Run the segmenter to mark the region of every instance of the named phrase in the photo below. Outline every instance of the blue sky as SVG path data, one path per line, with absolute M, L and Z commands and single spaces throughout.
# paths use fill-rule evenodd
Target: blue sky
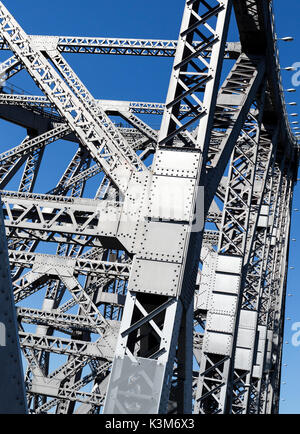
M 52 0 L 48 2 L 9 0 L 5 4 L 28 33 L 32 34 L 125 37 L 134 38 L 177 39 L 184 4 L 184 0 L 159 0 L 143 1 L 133 0 L 129 2 L 118 0 L 107 2 L 96 0 Z M 172 63 L 172 59 L 108 56 L 67 55 L 66 58 L 96 98 L 161 102 L 165 100 Z M 300 413 L 300 378 L 298 371 L 300 356 L 300 347 L 291 346 L 292 334 L 291 327 L 294 322 L 300 322 L 300 296 L 298 288 L 299 277 L 297 263 L 300 251 L 300 211 L 293 211 L 291 237 L 297 241 L 291 241 L 290 256 L 290 264 L 294 269 L 289 270 L 288 281 L 288 294 L 286 306 L 287 317 L 292 319 L 285 321 L 285 339 L 283 363 L 288 365 L 283 367 L 282 386 L 280 413 Z M 294 42 L 279 42 L 281 65 L 285 67 L 300 61 L 300 30 L 299 26 L 300 6 L 299 0 L 274 0 L 276 16 L 277 37 L 294 36 Z M 74 145 L 59 141 L 52 145 L 46 155 L 47 166 L 43 163 L 37 186 L 38 191 L 43 192 L 52 188 L 75 150 Z M 16 145 L 24 138 L 24 130 L 0 121 L 1 134 L 0 145 L 3 150 Z M 39 92 L 24 72 L 12 79 L 14 84 L 34 94 Z M 284 88 L 292 87 L 291 79 L 293 73 L 282 71 Z M 296 185 L 293 209 L 300 209 L 300 187 Z M 298 88 L 296 93 L 287 94 L 287 101 L 296 101 L 300 107 L 300 93 Z M 153 127 L 159 128 L 160 119 L 154 116 L 150 122 Z M 236 39 L 234 24 L 230 31 L 229 40 Z M 297 112 L 298 108 L 290 107 L 288 113 Z M 0 60 L 7 58 L 7 53 L 0 53 Z M 51 172 L 51 177 L 44 175 Z
M 293 211 L 292 219 L 289 266 L 295 268 L 289 270 L 288 277 L 287 294 L 292 294 L 287 296 L 286 303 L 286 313 L 282 375 L 281 394 L 280 413 L 300 413 L 300 377 L 299 373 L 300 351 L 300 346 L 296 347 L 292 345 L 292 324 L 300 321 L 300 308 L 299 273 L 300 235 L 300 211 Z M 300 61 L 300 30 L 299 26 L 300 4 L 299 0 L 290 0 L 288 3 L 281 0 L 275 0 L 274 4 L 275 8 L 276 25 L 278 37 L 293 36 L 295 41 L 291 42 L 278 41 L 280 52 L 281 66 L 286 67 Z M 287 102 L 294 101 L 298 103 L 298 107 L 292 107 L 288 108 L 288 113 L 300 113 L 299 109 L 300 103 L 300 88 L 298 87 L 295 93 L 287 93 L 286 98 Z M 292 79 L 293 72 L 282 71 L 283 77 L 283 83 L 285 89 L 293 87 L 291 79 Z M 300 186 L 298 182 L 295 188 L 293 206 L 293 210 L 300 209 Z

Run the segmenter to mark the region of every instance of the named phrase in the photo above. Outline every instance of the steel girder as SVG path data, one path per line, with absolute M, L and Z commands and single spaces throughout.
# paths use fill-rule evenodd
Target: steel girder
M 192 370 L 192 319 L 191 314 L 193 287 L 192 281 L 196 278 L 201 242 L 202 228 L 195 235 L 192 231 L 194 217 L 193 212 L 196 203 L 198 186 L 203 184 L 212 123 L 231 8 L 231 1 L 212 7 L 205 2 L 197 1 L 186 3 L 177 51 L 171 76 L 168 95 L 159 138 L 159 144 L 152 169 L 154 174 L 150 191 L 149 206 L 146 217 L 164 219 L 164 222 L 150 221 L 145 225 L 144 242 L 139 252 L 134 258 L 118 343 L 109 384 L 104 412 L 109 413 L 124 413 L 132 411 L 139 406 L 139 412 L 155 413 L 167 411 L 169 395 L 172 383 L 171 376 L 176 356 L 177 371 L 177 412 L 190 412 L 192 407 L 192 382 L 187 373 Z M 168 188 L 171 197 L 180 194 L 186 209 L 171 209 L 169 204 L 162 204 L 160 198 L 161 190 Z M 140 367 L 136 387 L 141 393 L 123 400 L 129 392 L 124 381 L 138 363 Z M 178 111 L 182 101 L 186 102 L 195 116 L 190 122 Z M 176 136 L 181 138 L 188 146 L 177 155 L 172 148 L 173 140 Z M 202 40 L 199 50 L 195 50 L 190 44 L 196 31 Z M 199 53 L 208 47 L 213 48 L 210 63 L 203 59 Z M 195 121 L 200 121 L 197 136 L 193 136 L 188 129 Z M 184 336 L 185 347 L 180 346 L 176 355 L 176 349 L 179 336 Z M 152 336 L 152 342 L 148 339 L 141 339 L 146 329 Z M 174 240 L 177 245 L 177 253 L 172 255 L 170 249 Z M 209 21 L 209 35 L 204 37 L 204 27 Z M 159 279 L 154 280 L 153 272 L 156 267 Z M 159 251 L 154 239 L 161 239 Z M 189 170 L 182 169 L 184 162 L 189 165 Z M 198 90 L 204 87 L 205 91 L 203 96 Z M 159 386 L 160 392 L 157 397 L 156 391 Z M 186 133 L 186 137 L 182 137 L 182 132 Z
M 249 113 L 233 151 L 230 164 L 221 225 L 217 252 L 215 272 L 211 285 L 211 300 L 207 315 L 202 355 L 200 366 L 194 411 L 198 413 L 217 412 L 227 412 L 231 405 L 228 401 L 233 398 L 231 389 L 233 384 L 231 373 L 235 355 L 238 350 L 237 333 L 237 324 L 239 315 L 241 292 L 241 279 L 243 260 L 246 250 L 250 221 L 250 213 L 255 179 L 262 118 L 264 109 L 264 87 L 260 91 L 257 101 L 255 114 Z
M 18 192 L 2 191 L 4 217 L 15 302 L 26 301 L 45 290 L 42 308 L 17 307 L 20 345 L 27 362 L 25 382 L 29 412 L 45 413 L 54 409 L 58 413 L 112 413 L 278 413 L 289 220 L 297 152 L 288 124 L 277 65 L 278 59 L 274 37 L 272 2 L 266 8 L 259 0 L 223 1 L 187 0 L 178 41 L 28 36 L 0 2 L 0 47 L 14 54 L 0 65 L 2 81 L 26 69 L 45 96 L 0 93 L 0 117 L 27 128 L 27 136 L 21 145 L 0 154 L 0 186 L 4 189 L 23 166 Z M 175 57 L 166 104 L 95 100 L 62 56 L 64 52 Z M 35 193 L 35 186 L 45 148 L 62 138 L 80 145 L 57 184 L 45 194 Z M 234 7 L 242 43 L 225 43 L 232 3 Z M 154 131 L 137 114 L 163 115 L 161 131 Z M 219 87 L 222 63 L 227 57 L 236 60 L 223 84 Z M 84 198 L 86 184 L 93 178 L 98 180 L 93 200 Z M 130 128 L 118 127 L 109 119 L 118 115 L 130 124 Z M 56 244 L 56 254 L 43 253 L 44 242 Z M 207 224 L 214 224 L 216 230 L 201 228 L 200 213 Z M 53 369 L 52 354 L 60 358 L 62 365 Z M 151 170 L 145 165 L 149 154 L 155 154 Z M 245 27 L 253 37 L 245 37 Z
M 41 51 L 32 44 L 26 34 L 4 6 L 1 6 L 1 30 L 10 48 L 24 65 L 31 76 L 54 104 L 62 115 L 66 117 L 72 129 L 85 145 L 103 168 L 105 168 L 109 175 L 113 176 L 112 174 L 120 164 L 125 163 L 135 171 L 143 169 L 138 157 L 127 144 L 123 137 L 118 133 L 116 129 L 99 106 L 95 107 L 93 103 L 93 99 L 85 89 L 80 92 L 76 92 L 75 85 L 72 86 L 72 79 L 68 77 L 68 71 L 66 71 L 66 75 L 62 78 L 51 65 Z M 118 185 L 118 175 L 113 181 Z M 67 83 L 71 85 L 71 94 Z M 125 188 L 124 184 L 121 189 Z
M 58 36 L 53 36 L 31 35 L 30 38 L 34 45 L 43 50 L 51 50 L 55 49 L 62 53 L 95 54 L 127 55 L 159 57 L 174 57 L 176 52 L 178 41 L 172 40 L 141 39 L 125 38 L 78 37 Z M 225 58 L 235 59 L 240 53 L 241 48 L 239 42 L 226 42 Z M 3 71 L 18 61 L 13 57 L 3 63 Z M 3 38 L 0 42 L 0 49 L 5 50 L 11 49 Z M 210 57 L 212 51 L 208 48 L 204 53 L 205 57 Z M 196 48 L 198 43 L 194 42 Z
M 142 102 L 134 101 L 123 101 L 101 100 L 94 100 L 97 104 L 101 105 L 104 110 L 109 114 L 118 114 L 122 111 L 137 114 L 149 114 L 162 115 L 165 108 L 165 103 Z M 50 118 L 50 115 L 55 116 L 55 120 L 59 121 L 60 119 L 58 114 L 54 115 L 55 106 L 44 96 L 26 95 L 22 95 L 14 93 L 0 93 L 0 103 L 6 105 L 11 105 L 22 106 L 27 108 L 31 107 L 41 109 L 52 109 L 52 111 L 47 112 L 46 110 L 43 112 L 46 117 L 47 114 Z M 180 109 L 183 113 L 188 111 L 188 106 L 183 104 Z M 8 87 L 8 89 L 13 90 L 13 88 Z M 189 116 L 194 116 L 192 112 Z
M 23 370 L 21 362 L 19 343 L 17 332 L 17 320 L 14 307 L 11 279 L 9 270 L 9 266 L 7 254 L 7 241 L 6 241 L 2 210 L 0 212 L 0 248 L 1 266 L 0 289 L 0 363 L 1 367 L 0 376 L 1 386 L 0 403 L 1 413 L 27 413 L 27 407 L 23 376 Z
M 267 339 L 263 377 L 263 385 L 260 396 L 260 411 L 270 414 L 278 412 L 278 407 L 280 384 L 279 385 L 281 368 L 283 321 L 284 316 L 282 309 L 284 304 L 286 288 L 287 262 L 287 258 L 288 240 L 290 225 L 291 197 L 291 183 L 289 177 L 284 177 L 280 191 L 278 217 L 277 223 L 278 237 L 274 251 L 272 276 L 272 285 L 269 303 L 269 308 L 267 318 Z M 287 170 L 291 169 L 288 166 Z
M 236 413 L 248 413 L 253 397 L 255 380 L 253 377 L 258 374 L 254 370 L 254 365 L 257 364 L 257 357 L 258 315 L 258 306 L 260 298 L 263 273 L 265 268 L 264 259 L 268 243 L 268 231 L 270 224 L 269 216 L 271 204 L 270 199 L 274 169 L 278 131 L 274 131 L 273 138 L 267 131 L 262 131 L 260 139 L 260 146 L 258 152 L 257 188 L 259 193 L 256 198 L 254 197 L 253 209 L 250 215 L 252 222 L 250 225 L 249 247 L 244 259 L 242 279 L 242 297 L 240 311 L 239 328 L 237 334 L 237 349 L 238 353 L 235 360 L 233 387 L 233 397 L 232 410 Z M 245 334 L 251 335 L 247 347 L 245 341 Z M 248 361 L 243 364 L 243 358 Z

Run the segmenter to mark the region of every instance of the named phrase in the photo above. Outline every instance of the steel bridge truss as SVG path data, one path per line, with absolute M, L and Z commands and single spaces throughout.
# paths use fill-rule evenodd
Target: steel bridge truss
M 0 1 L 0 49 L 10 51 L 8 59 L 1 64 L 0 118 L 27 128 L 24 141 L 0 154 L 1 224 L 0 331 L 5 330 L 5 339 L 0 340 L 0 412 L 141 414 L 170 413 L 277 413 L 279 407 L 280 375 L 291 205 L 298 164 L 298 145 L 289 127 L 279 72 L 272 3 L 259 0 L 181 0 L 184 11 L 178 41 L 28 35 Z M 98 100 L 94 98 L 64 58 L 63 53 L 127 55 L 174 58 L 166 103 Z M 37 179 L 49 145 L 61 139 L 79 146 L 58 182 L 48 192 L 36 193 Z M 7 81 L 21 71 L 28 72 L 44 96 L 19 94 Z M 241 42 L 227 42 L 228 29 L 234 12 Z M 163 116 L 159 132 L 140 118 L 141 114 Z M 93 198 L 85 198 L 86 185 L 94 179 Z M 232 67 L 224 78 L 223 62 L 232 61 Z M 12 192 L 7 186 L 16 179 L 19 185 Z M 122 118 L 126 126 L 113 123 L 114 116 Z

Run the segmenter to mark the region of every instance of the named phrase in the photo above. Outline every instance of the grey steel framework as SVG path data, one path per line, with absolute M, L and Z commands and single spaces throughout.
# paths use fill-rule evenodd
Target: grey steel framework
M 26 128 L 26 136 L 20 144 L 0 154 L 0 184 L 3 209 L 1 215 L 0 332 L 0 412 L 51 413 L 277 413 L 278 409 L 291 206 L 299 159 L 297 142 L 291 131 L 284 101 L 271 0 L 182 0 L 183 18 L 178 41 L 28 35 L 0 1 L 0 49 L 10 51 L 7 61 L 1 64 L 0 118 Z M 166 103 L 95 100 L 63 57 L 63 53 L 174 57 Z M 46 147 L 58 139 L 74 142 L 78 148 L 57 184 L 48 192 L 37 193 L 35 187 Z M 45 96 L 21 95 L 5 82 L 21 71 L 28 73 Z M 156 131 L 140 118 L 139 114 L 162 115 L 161 129 Z M 227 42 L 230 19 L 235 14 L 240 37 L 238 42 Z M 84 199 L 86 184 L 95 178 L 94 198 Z M 6 186 L 20 173 L 21 177 L 17 191 L 7 191 Z M 229 58 L 233 66 L 224 80 L 223 65 Z M 127 126 L 112 122 L 115 116 L 124 120 Z

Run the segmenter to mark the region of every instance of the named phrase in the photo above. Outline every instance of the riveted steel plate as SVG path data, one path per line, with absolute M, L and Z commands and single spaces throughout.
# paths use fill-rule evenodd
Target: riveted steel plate
M 222 94 L 218 95 L 218 104 L 223 105 L 230 105 L 239 106 L 242 104 L 244 97 L 244 95 L 240 94 L 230 94 L 220 93 Z
M 200 285 L 211 287 L 213 287 L 213 277 L 215 272 L 216 260 L 217 255 L 213 252 L 209 252 L 203 259 L 203 265 L 201 274 L 201 278 Z
M 256 334 L 255 330 L 254 330 L 239 328 L 237 340 L 237 346 L 247 348 L 253 348 L 254 346 L 254 342 Z
M 258 314 L 256 311 L 245 310 L 241 310 L 240 313 L 239 326 L 242 328 L 254 330 L 256 329 L 257 318 Z
M 95 229 L 96 234 L 98 235 L 108 236 L 112 236 L 116 234 L 120 218 L 121 211 L 119 208 L 115 208 L 111 207 L 113 208 L 108 208 L 104 211 L 103 211 L 99 209 L 100 214 L 97 227 Z
M 227 293 L 238 294 L 240 286 L 240 276 L 238 275 L 231 274 L 217 273 L 216 271 L 214 281 L 214 287 L 213 291 Z
M 117 235 L 117 239 L 122 243 L 128 252 L 136 253 L 135 246 L 140 244 L 142 235 L 141 236 L 143 226 L 143 222 L 137 220 L 134 216 L 122 214 L 122 218 L 120 222 Z
M 260 351 L 257 351 L 256 356 L 255 364 L 259 366 L 261 366 L 263 362 L 263 357 L 264 353 Z
M 272 342 L 273 336 L 273 330 L 267 330 L 267 338 L 269 342 Z
M 130 182 L 123 205 L 118 228 L 117 238 L 125 247 L 130 253 L 136 253 L 136 246 L 139 246 L 142 239 L 144 220 L 144 214 L 148 196 L 147 184 L 149 181 L 149 177 L 141 174 L 133 174 L 131 178 Z
M 131 177 L 130 182 L 127 189 L 123 206 L 128 207 L 132 207 L 137 206 L 140 210 L 141 205 L 147 197 L 148 191 L 148 186 L 152 179 L 152 178 L 149 174 L 141 172 L 132 173 Z
M 196 308 L 207 310 L 209 309 L 209 303 L 213 289 L 215 268 L 216 259 L 217 255 L 216 252 L 208 252 L 203 259 L 203 267 L 201 272 L 201 276 L 198 295 L 197 293 L 196 298 Z
M 268 217 L 266 216 L 259 216 L 257 226 L 261 228 L 266 228 L 268 224 Z
M 249 349 L 236 347 L 235 360 L 235 369 L 248 370 L 252 369 L 251 368 L 251 350 Z
M 212 294 L 211 299 L 211 310 L 217 313 L 225 314 L 229 315 L 233 315 L 235 314 L 236 306 L 236 299 L 237 299 L 236 295 L 226 294 Z
M 154 176 L 150 192 L 149 200 L 148 217 L 164 219 L 176 221 L 189 221 L 193 199 L 195 183 L 195 179 L 179 178 L 172 178 L 168 176 Z
M 265 346 L 266 339 L 267 333 L 267 328 L 266 326 L 258 325 L 259 338 L 258 345 L 258 351 L 263 351 Z
M 219 354 L 226 355 L 230 355 L 231 351 L 232 341 L 232 336 L 227 334 L 209 331 L 205 333 L 205 337 L 203 345 L 203 351 L 207 353 Z
M 240 274 L 241 272 L 242 264 L 242 260 L 243 258 L 239 256 L 218 255 L 217 263 L 216 267 L 216 271 L 221 272 L 227 273 Z
M 112 373 L 107 392 L 107 398 L 105 403 L 104 412 L 107 414 L 154 414 L 159 404 L 160 392 L 164 374 L 165 368 L 163 364 L 159 364 L 156 360 L 147 359 L 136 357 L 137 362 L 132 362 L 127 355 L 123 359 L 119 358 L 115 358 L 114 363 L 115 368 Z
M 46 382 L 43 378 L 43 377 L 38 376 L 40 377 L 33 376 L 31 386 L 31 391 L 35 393 L 39 393 L 47 395 L 53 395 L 55 396 L 58 392 L 60 385 L 60 380 L 51 379 L 51 381 Z
M 54 275 L 58 274 L 68 277 L 73 276 L 76 260 L 73 258 L 62 257 L 50 255 L 42 254 L 37 254 L 33 266 L 32 270 L 34 273 L 45 274 L 54 274 Z
M 170 296 L 175 296 L 177 293 L 177 287 L 180 270 L 181 265 L 172 263 L 140 259 L 135 259 L 133 263 L 132 270 L 129 282 L 129 289 L 136 292 L 145 292 Z
M 29 37 L 31 41 L 32 47 L 33 47 L 38 50 L 56 50 L 59 41 L 59 37 L 51 36 L 37 35 L 36 37 L 35 35 Z
M 269 209 L 270 209 L 269 205 L 262 205 L 261 208 L 260 214 L 263 215 L 269 215 Z
M 263 189 L 263 185 L 264 185 L 262 181 L 260 179 L 256 179 L 258 180 L 255 180 L 253 188 L 255 193 L 257 194 L 261 194 Z
M 261 378 L 262 374 L 262 366 L 260 365 L 255 365 L 253 366 L 252 377 L 255 378 Z
M 153 259 L 166 260 L 169 262 L 181 262 L 184 248 L 187 231 L 187 225 L 175 223 L 161 222 L 150 222 L 152 221 L 144 223 L 144 236 L 141 243 L 141 247 L 138 256 L 143 259 Z
M 229 315 L 223 315 L 215 313 L 209 313 L 207 317 L 207 324 L 206 326 L 207 330 L 212 331 L 216 331 L 220 332 L 231 333 L 233 332 L 234 322 L 234 317 Z
M 209 290 L 201 290 L 202 289 L 201 287 L 199 292 L 199 293 L 195 295 L 195 300 L 194 302 L 195 310 L 199 309 L 202 310 L 208 310 L 209 302 L 209 297 L 210 293 Z
M 259 217 L 258 222 L 258 227 L 267 227 L 267 226 L 269 222 L 269 206 L 267 205 L 262 205 L 261 208 Z
M 187 177 L 194 178 L 197 176 L 200 153 L 196 152 L 191 152 L 184 150 L 175 149 L 169 150 L 157 150 L 154 171 L 154 175 L 165 175 L 179 177 Z

